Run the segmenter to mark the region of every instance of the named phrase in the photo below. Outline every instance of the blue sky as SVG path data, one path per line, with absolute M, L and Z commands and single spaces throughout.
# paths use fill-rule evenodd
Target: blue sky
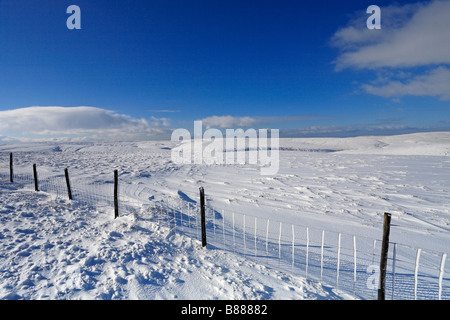
M 100 1 L 0 0 L 0 139 L 64 136 L 77 137 L 99 135 L 104 132 L 115 138 L 155 138 L 166 136 L 175 128 L 192 128 L 194 120 L 203 120 L 205 127 L 227 127 L 279 128 L 282 136 L 344 136 L 450 130 L 450 39 L 448 28 L 450 17 L 450 1 L 404 1 L 400 3 L 391 1 L 232 1 L 162 0 Z M 81 8 L 81 30 L 68 30 L 66 8 L 73 3 Z M 374 3 L 381 8 L 381 30 L 368 30 L 366 8 Z M 70 123 L 64 129 L 60 123 Z

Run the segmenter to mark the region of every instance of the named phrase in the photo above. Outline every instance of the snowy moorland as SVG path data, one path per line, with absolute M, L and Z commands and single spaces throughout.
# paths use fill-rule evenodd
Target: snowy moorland
M 21 182 L 9 183 L 9 153 L 14 153 L 14 174 L 31 173 L 31 165 L 37 163 L 40 176 L 62 175 L 64 168 L 69 168 L 73 184 L 94 179 L 98 182 L 111 180 L 113 171 L 118 169 L 121 182 L 121 193 L 136 202 L 198 203 L 198 187 L 203 186 L 210 206 L 218 212 L 231 212 L 248 215 L 260 219 L 282 221 L 284 225 L 298 225 L 380 240 L 384 211 L 392 214 L 391 241 L 438 254 L 450 252 L 450 209 L 448 205 L 450 190 L 450 132 L 378 137 L 280 139 L 280 168 L 275 176 L 262 176 L 256 165 L 230 165 L 176 164 L 171 161 L 171 150 L 178 144 L 170 141 L 99 143 L 31 143 L 0 145 L 0 298 L 5 299 L 353 299 L 352 295 L 335 287 L 334 283 L 322 282 L 266 264 L 233 250 L 219 249 L 214 246 L 203 248 L 198 240 L 158 222 L 153 211 L 141 209 L 127 212 L 114 219 L 112 206 L 85 204 L 46 192 L 36 192 Z M 447 258 L 443 280 L 449 280 L 450 262 Z M 437 298 L 424 289 L 421 298 Z

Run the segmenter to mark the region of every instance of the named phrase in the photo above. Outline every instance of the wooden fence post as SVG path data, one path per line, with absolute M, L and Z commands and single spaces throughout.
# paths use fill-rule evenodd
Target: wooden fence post
M 10 182 L 13 183 L 13 154 L 11 151 L 10 156 Z
M 117 219 L 115 218 L 119 217 L 118 200 L 118 170 L 114 170 L 114 202 L 115 214 L 114 218 Z
M 67 167 L 65 170 L 65 175 L 67 187 L 69 200 L 73 200 L 72 195 L 71 189 L 69 175 Z
M 382 246 L 381 250 L 380 265 L 380 270 L 378 290 L 378 300 L 385 300 L 385 283 L 387 263 L 389 243 L 390 225 L 391 217 L 391 213 L 384 213 L 383 235 Z
M 34 177 L 35 191 L 39 191 L 38 182 L 38 178 L 36 164 L 33 164 L 33 171 Z
M 204 247 L 207 245 L 206 236 L 206 229 L 205 212 L 205 208 L 204 191 L 203 187 L 200 187 L 200 201 L 201 221 L 201 227 L 202 247 Z

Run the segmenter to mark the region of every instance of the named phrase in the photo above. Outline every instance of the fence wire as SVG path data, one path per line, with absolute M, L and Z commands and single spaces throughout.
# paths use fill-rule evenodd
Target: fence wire
M 323 283 L 361 299 L 377 299 L 381 240 L 294 224 L 226 210 L 219 210 L 207 205 L 206 210 L 206 228 L 208 247 L 220 250 L 232 251 L 256 262 L 287 273 Z M 390 243 L 385 294 L 387 299 L 405 299 L 450 300 L 449 256 L 444 253 L 430 251 L 396 243 Z M 172 230 L 201 241 L 200 212 L 198 202 L 174 197 L 156 200 L 152 189 L 144 184 L 134 184 L 130 181 L 122 181 L 119 177 L 119 209 L 120 215 L 139 213 Z M 108 207 L 112 213 L 114 206 L 114 186 L 113 175 L 84 176 L 75 174 L 70 180 L 74 204 L 88 206 L 95 210 Z M 66 181 L 64 173 L 56 174 L 47 168 L 38 172 L 38 187 L 41 192 L 45 192 L 55 199 L 68 199 L 68 194 Z M 35 189 L 33 171 L 22 168 L 15 169 L 13 178 L 15 183 L 30 191 Z M 0 180 L 9 181 L 10 177 L 5 167 L 0 172 Z
M 378 289 L 381 240 L 286 223 L 241 213 L 220 211 L 207 206 L 206 215 L 206 229 L 208 245 L 217 249 L 231 251 L 262 264 L 284 272 L 320 282 L 361 299 L 377 299 Z M 400 300 L 450 300 L 450 280 L 448 271 L 449 259 L 445 253 L 440 253 L 390 242 L 385 289 L 385 299 Z M 172 205 L 168 207 L 160 206 L 156 211 L 158 221 L 179 232 L 201 241 L 199 214 L 199 206 L 188 204 L 186 208 Z

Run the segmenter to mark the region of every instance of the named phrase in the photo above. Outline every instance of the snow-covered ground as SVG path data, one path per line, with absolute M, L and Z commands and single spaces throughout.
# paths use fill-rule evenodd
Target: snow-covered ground
M 37 163 L 40 176 L 63 173 L 64 168 L 69 168 L 73 184 L 95 178 L 99 182 L 112 179 L 113 170 L 119 170 L 122 194 L 136 200 L 144 200 L 149 203 L 159 201 L 198 202 L 198 187 L 203 186 L 210 206 L 219 213 L 232 212 L 275 221 L 376 239 L 380 239 L 384 211 L 392 214 L 391 241 L 436 253 L 450 253 L 450 210 L 448 203 L 450 188 L 450 132 L 379 137 L 280 139 L 280 169 L 275 176 L 262 176 L 258 167 L 251 165 L 177 165 L 171 161 L 171 150 L 177 144 L 169 141 L 157 141 L 121 143 L 76 143 L 8 144 L 0 145 L 0 222 L 0 298 L 7 299 L 330 299 L 351 299 L 351 295 L 335 289 L 333 283 L 322 283 L 266 265 L 245 255 L 212 247 L 202 248 L 200 242 L 157 222 L 151 209 L 125 214 L 114 220 L 112 207 L 74 204 L 64 198 L 43 192 L 37 193 L 23 188 L 22 184 L 9 182 L 9 151 L 14 153 L 15 173 L 30 172 L 32 163 Z M 449 278 L 450 262 L 447 257 L 444 277 Z

